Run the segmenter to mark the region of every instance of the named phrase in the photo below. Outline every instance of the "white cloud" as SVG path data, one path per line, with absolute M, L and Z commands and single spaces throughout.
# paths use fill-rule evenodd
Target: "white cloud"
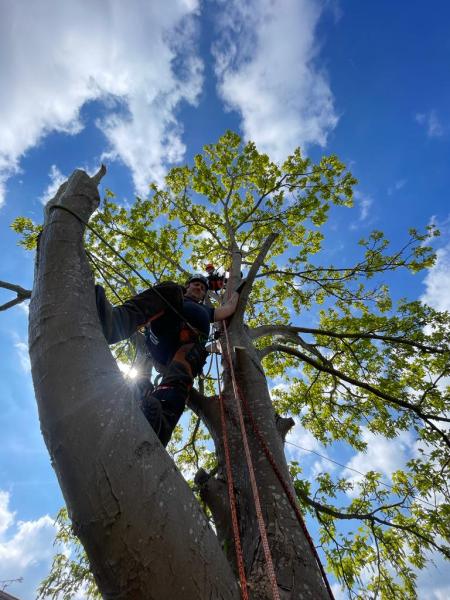
M 49 173 L 50 183 L 46 189 L 43 193 L 40 199 L 41 203 L 44 205 L 55 196 L 59 188 L 68 178 L 61 173 L 57 166 L 53 164 L 50 169 Z
M 55 551 L 53 545 L 56 529 L 53 520 L 47 515 L 33 521 L 17 521 L 15 513 L 11 511 L 9 507 L 10 497 L 8 492 L 0 491 L 0 572 L 2 580 L 23 578 L 23 582 L 11 585 L 8 590 L 11 594 L 18 595 L 23 600 L 35 600 L 37 586 L 50 569 L 51 561 Z
M 418 113 L 415 115 L 415 119 L 418 124 L 423 126 L 426 130 L 427 135 L 429 138 L 433 138 L 442 137 L 444 134 L 444 128 L 438 116 L 436 111 L 433 109 L 425 113 Z
M 427 551 L 426 556 L 431 561 L 424 570 L 418 572 L 417 585 L 417 595 L 420 600 L 448 600 L 450 597 L 450 570 L 448 567 L 448 562 L 443 556 Z
M 391 196 L 395 193 L 403 188 L 407 182 L 407 180 L 405 179 L 402 179 L 395 181 L 393 185 L 388 188 L 387 192 L 389 196 Z
M 320 473 L 325 472 L 331 472 L 336 469 L 336 465 L 328 460 L 328 454 L 326 448 L 315 438 L 311 432 L 304 428 L 298 421 L 295 426 L 289 432 L 286 437 L 286 448 L 289 460 L 297 460 L 301 465 L 306 476 L 314 478 Z M 310 459 L 306 464 L 305 459 Z
M 360 225 L 368 220 L 370 215 L 370 210 L 373 203 L 373 199 L 368 195 L 362 193 L 358 191 L 355 191 L 354 196 L 356 202 L 356 206 L 359 210 L 358 221 L 351 223 L 350 228 L 353 229 L 357 229 Z
M 370 208 L 373 202 L 372 198 L 365 196 L 367 197 L 361 197 L 360 202 L 360 221 L 365 221 L 368 217 Z
M 19 360 L 19 363 L 22 369 L 26 373 L 31 373 L 30 357 L 29 359 L 28 345 L 24 342 L 20 341 L 17 341 L 13 344 L 16 349 Z
M 3 5 L 0 23 L 0 88 L 9 92 L 0 95 L 0 204 L 3 198 L 5 181 L 13 173 L 18 173 L 21 156 L 53 130 L 75 136 L 83 127 L 79 110 L 89 101 L 100 100 L 105 104 L 106 116 L 97 123 L 110 142 L 109 152 L 130 167 L 137 191 L 143 192 L 149 180 L 162 177 L 166 164 L 180 159 L 184 152 L 176 111 L 183 100 L 194 104 L 202 85 L 202 66 L 196 54 L 193 40 L 196 36 L 194 17 L 198 9 L 198 0 L 168 0 L 164 3 L 152 3 L 136 0 L 126 3 L 116 0 L 100 0 L 94 3 L 85 0 L 69 3 L 57 3 L 47 0 L 36 3 L 17 0 Z
M 213 50 L 216 61 L 216 70 L 219 80 L 219 91 L 228 106 L 241 114 L 244 137 L 256 141 L 257 147 L 277 160 L 282 160 L 299 145 L 314 144 L 326 145 L 328 134 L 337 124 L 332 95 L 325 74 L 316 67 L 314 60 L 317 54 L 317 45 L 314 37 L 321 10 L 320 4 L 309 0 L 253 0 L 249 2 L 234 0 L 218 1 L 224 8 L 220 18 L 220 41 L 215 44 Z
M 342 590 L 341 587 L 338 583 L 334 583 L 331 587 L 333 594 L 335 600 L 348 600 L 348 593 Z
M 25 313 L 25 314 L 28 318 L 29 312 L 29 300 L 25 300 L 27 301 L 22 302 L 17 305 L 19 309 L 20 310 Z
M 0 491 L 0 536 L 2 536 L 12 524 L 14 521 L 15 513 L 9 511 L 8 507 L 9 499 L 9 494 L 4 491 Z
M 437 250 L 437 259 L 435 264 L 428 272 L 424 280 L 424 283 L 426 288 L 425 293 L 421 296 L 421 300 L 425 303 L 440 311 L 450 311 L 450 244 L 447 244 L 446 246 Z
M 376 435 L 369 431 L 366 427 L 362 427 L 362 440 L 367 443 L 367 448 L 365 452 L 359 452 L 352 457 L 347 463 L 347 467 L 343 472 L 343 476 L 356 483 L 362 479 L 362 476 L 355 473 L 352 469 L 364 473 L 371 471 L 380 472 L 389 481 L 393 472 L 400 469 L 404 468 L 407 461 L 410 458 L 415 442 L 412 432 L 402 431 L 395 439 L 388 439 L 381 435 Z

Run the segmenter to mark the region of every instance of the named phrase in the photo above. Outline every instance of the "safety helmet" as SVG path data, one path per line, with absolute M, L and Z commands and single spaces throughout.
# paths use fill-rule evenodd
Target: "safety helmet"
M 212 263 L 208 263 L 205 267 L 206 272 L 207 271 L 214 270 L 215 268 L 213 264 Z
M 193 275 L 188 279 L 187 284 L 188 285 L 193 282 L 197 281 L 202 283 L 206 286 L 205 287 L 207 291 L 209 286 L 208 281 L 208 279 L 203 275 L 199 273 Z

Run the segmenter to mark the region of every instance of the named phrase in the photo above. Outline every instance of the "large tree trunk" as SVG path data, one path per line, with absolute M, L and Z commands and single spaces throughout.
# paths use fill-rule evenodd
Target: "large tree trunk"
M 146 421 L 119 371 L 103 336 L 96 312 L 93 281 L 82 243 L 84 224 L 63 207 L 87 221 L 98 204 L 97 180 L 77 170 L 49 205 L 37 255 L 34 286 L 30 307 L 29 337 L 32 372 L 43 435 L 59 480 L 75 530 L 86 550 L 100 591 L 105 598 L 117 600 L 201 600 L 212 599 L 237 600 L 239 593 L 234 574 L 192 493 Z
M 259 493 L 277 580 L 279 595 L 282 600 L 329 600 L 330 596 L 326 588 L 311 546 L 252 428 L 247 416 L 245 421 Z M 246 572 L 250 590 L 250 597 L 254 600 L 271 600 L 273 596 L 266 571 L 266 563 L 255 512 L 255 505 L 245 460 L 228 361 L 223 357 L 225 380 L 224 397 L 228 414 L 227 423 L 233 467 L 241 538 Z M 278 430 L 265 375 L 256 350 L 238 313 L 231 323 L 229 333 L 231 346 L 241 347 L 233 355 L 238 384 L 249 405 L 258 427 L 284 479 L 295 497 L 283 449 L 283 437 Z M 229 551 L 230 560 L 234 547 L 228 505 L 223 441 L 219 418 L 209 414 L 208 425 L 215 441 L 220 468 L 216 477 L 204 481 L 201 494 L 214 515 L 219 538 Z M 222 336 L 222 348 L 226 345 L 225 336 Z

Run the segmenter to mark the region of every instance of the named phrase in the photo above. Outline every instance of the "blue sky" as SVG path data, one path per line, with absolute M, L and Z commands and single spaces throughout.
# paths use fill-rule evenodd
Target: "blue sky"
M 40 223 L 43 203 L 75 167 L 95 171 L 102 159 L 109 167 L 104 184 L 122 198 L 131 200 L 136 192 L 144 195 L 149 181 L 162 179 L 169 166 L 188 160 L 206 143 L 214 142 L 228 127 L 236 130 L 279 161 L 299 145 L 314 159 L 325 153 L 337 153 L 360 181 L 353 211 L 333 211 L 327 248 L 335 263 L 352 261 L 355 242 L 374 228 L 383 229 L 395 245 L 403 244 L 408 227 L 423 228 L 433 221 L 443 232 L 436 244 L 438 262 L 431 271 L 412 277 L 397 277 L 393 283 L 394 296 L 421 297 L 438 309 L 450 309 L 450 177 L 448 165 L 450 145 L 450 5 L 442 0 L 427 4 L 415 0 L 381 1 L 251 0 L 168 0 L 161 2 L 97 0 L 72 2 L 0 0 L 0 250 L 2 257 L 0 279 L 31 288 L 34 258 L 16 245 L 18 239 L 8 226 L 17 215 L 27 215 Z M 0 314 L 1 447 L 0 456 L 0 580 L 24 576 L 24 582 L 7 588 L 25 600 L 35 600 L 34 586 L 47 571 L 52 557 L 53 517 L 63 502 L 40 434 L 27 357 L 27 310 L 23 304 Z M 414 453 L 414 440 L 408 436 L 387 442 L 369 438 L 371 451 L 365 456 L 332 455 L 362 472 L 377 467 L 386 477 Z M 422 600 L 442 600 L 450 596 L 450 580 L 440 562 L 419 578 Z M 289 446 L 290 456 L 301 458 L 309 475 L 332 466 Z M 290 441 L 332 456 L 298 427 Z M 0 305 L 13 297 L 0 289 Z

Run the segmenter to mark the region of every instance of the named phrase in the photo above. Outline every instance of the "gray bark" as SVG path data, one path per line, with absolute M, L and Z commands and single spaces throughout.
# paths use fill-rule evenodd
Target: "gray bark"
M 84 226 L 75 216 L 57 206 L 65 207 L 86 222 L 98 204 L 97 184 L 100 177 L 92 178 L 77 170 L 47 206 L 45 223 L 38 249 L 33 292 L 30 307 L 29 338 L 31 364 L 42 432 L 63 492 L 74 528 L 87 552 L 97 584 L 104 598 L 118 600 L 238 600 L 239 594 L 234 574 L 192 493 L 146 421 L 117 367 L 102 333 L 95 306 L 93 279 L 84 253 L 82 241 Z
M 257 439 L 253 433 L 250 421 L 246 418 L 246 425 L 264 518 L 275 569 L 280 598 L 284 600 L 329 600 L 329 596 L 310 545 L 280 484 Z M 224 396 L 228 413 L 228 433 L 230 442 L 240 525 L 241 538 L 250 593 L 252 600 L 271 600 L 273 596 L 267 579 L 265 560 L 255 513 L 254 502 L 245 461 L 228 364 L 223 360 L 225 375 Z M 252 341 L 240 319 L 232 319 L 229 331 L 232 346 L 241 347 L 235 353 L 234 359 L 238 383 L 250 406 L 252 413 L 281 473 L 295 495 L 284 454 L 283 440 L 277 427 L 277 419 L 272 405 L 265 375 Z M 227 539 L 226 548 L 234 547 L 229 525 L 221 511 L 215 519 L 219 539 Z M 224 455 L 220 431 L 212 431 L 221 468 L 216 478 L 225 481 Z M 209 479 L 204 497 L 214 514 L 220 504 L 214 496 L 215 487 Z M 225 339 L 220 341 L 225 348 Z
M 245 422 L 259 494 L 277 581 L 280 600 L 329 600 L 329 594 L 325 586 L 314 553 L 277 477 L 252 429 L 250 421 L 246 416 Z M 258 270 L 277 235 L 273 233 L 265 240 L 246 278 L 247 283 L 241 294 L 238 306 L 229 326 L 230 346 L 237 349 L 232 358 L 239 386 L 250 407 L 251 412 L 284 480 L 290 487 L 295 498 L 283 447 L 284 436 L 292 422 L 285 418 L 281 424 L 274 411 L 259 353 L 254 346 L 249 330 L 244 323 L 245 306 Z M 256 516 L 255 505 L 247 468 L 228 361 L 222 357 L 222 364 L 224 371 L 224 398 L 227 409 L 227 425 L 242 546 L 250 597 L 254 600 L 271 600 L 273 596 L 266 570 L 266 563 Z M 219 466 L 216 478 L 205 479 L 201 494 L 213 514 L 219 538 L 227 549 L 234 548 L 234 542 L 231 534 L 229 510 L 223 501 L 226 479 L 224 450 L 217 403 L 209 405 L 207 425 L 215 443 Z M 232 271 L 228 285 L 232 288 L 238 284 L 242 258 L 235 252 L 233 256 Z M 226 349 L 226 337 L 222 334 L 221 347 Z

